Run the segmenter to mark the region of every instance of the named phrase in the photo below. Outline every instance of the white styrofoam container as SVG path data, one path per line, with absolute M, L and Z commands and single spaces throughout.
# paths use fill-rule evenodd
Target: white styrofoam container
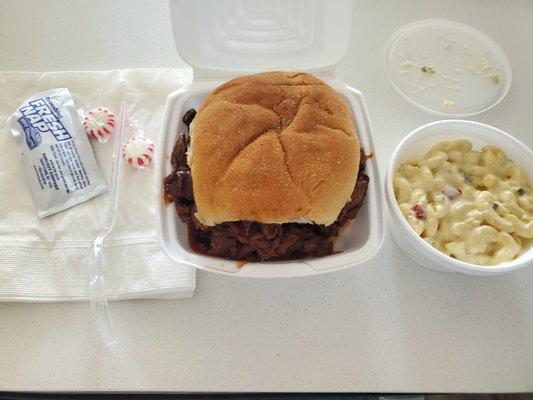
M 346 52 L 350 30 L 351 0 L 338 0 L 334 8 L 325 0 L 279 0 L 275 1 L 241 0 L 203 0 L 197 1 L 169 0 L 175 40 L 180 56 L 194 67 L 194 82 L 168 96 L 165 110 L 161 145 L 156 166 L 159 183 L 171 170 L 169 159 L 178 134 L 187 130 L 181 119 L 186 110 L 192 107 L 198 108 L 211 91 L 232 77 L 267 70 L 295 70 L 311 72 L 327 82 L 343 96 L 352 110 L 361 144 L 367 153 L 375 154 L 366 107 L 361 93 L 334 78 L 335 64 Z M 167 255 L 175 261 L 206 270 L 242 277 L 270 278 L 312 275 L 355 266 L 371 259 L 380 248 L 384 237 L 384 225 L 381 184 L 375 156 L 367 162 L 366 172 L 371 179 L 365 202 L 354 221 L 337 239 L 336 248 L 343 252 L 326 257 L 282 262 L 247 263 L 243 266 L 238 262 L 195 253 L 189 246 L 186 225 L 180 221 L 173 205 L 164 205 L 162 186 L 157 199 L 160 243 Z
M 393 175 L 401 163 L 410 157 L 424 154 L 435 144 L 444 141 L 465 139 L 471 141 L 474 147 L 478 149 L 486 145 L 491 145 L 501 148 L 514 163 L 525 172 L 531 181 L 533 168 L 533 152 L 525 145 L 510 135 L 494 127 L 481 123 L 465 120 L 441 120 L 424 125 L 416 129 L 404 138 L 396 148 L 390 160 L 385 181 L 386 200 L 390 216 L 389 225 L 393 238 L 400 248 L 411 258 L 420 265 L 426 268 L 438 271 L 453 271 L 473 275 L 498 275 L 528 266 L 533 266 L 533 246 L 528 249 L 516 259 L 512 261 L 493 266 L 481 266 L 454 259 L 435 249 L 420 237 L 410 226 L 402 214 L 395 198 L 393 186 Z

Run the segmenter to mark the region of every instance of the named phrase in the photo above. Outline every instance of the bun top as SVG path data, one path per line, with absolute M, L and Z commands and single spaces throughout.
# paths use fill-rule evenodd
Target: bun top
M 191 125 L 191 145 L 188 161 L 192 172 L 193 188 L 198 220 L 208 226 L 227 221 L 245 220 L 266 223 L 302 222 L 329 225 L 335 221 L 344 205 L 348 202 L 355 185 L 359 167 L 360 147 L 353 118 L 345 100 L 326 83 L 307 73 L 287 72 L 268 72 L 234 79 L 218 87 L 204 101 Z

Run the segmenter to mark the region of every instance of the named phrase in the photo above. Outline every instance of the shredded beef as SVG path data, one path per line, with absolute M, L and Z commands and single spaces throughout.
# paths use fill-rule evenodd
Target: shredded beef
M 188 128 L 190 128 L 190 125 L 191 123 L 194 119 L 196 115 L 196 111 L 194 108 L 190 108 L 192 109 L 187 110 L 182 119 L 182 120 L 187 127 Z
M 350 220 L 354 219 L 364 200 L 369 182 L 369 178 L 364 172 L 366 159 L 365 152 L 361 150 L 359 173 L 350 201 L 342 209 L 336 222 L 328 226 L 302 223 L 267 224 L 249 221 L 224 222 L 213 226 L 204 226 L 195 218 L 196 208 L 194 200 L 192 178 L 186 155 L 190 140 L 188 135 L 180 134 L 176 142 L 170 159 L 173 170 L 164 180 L 165 201 L 174 202 L 179 218 L 188 226 L 189 242 L 194 251 L 205 254 L 234 260 L 253 261 L 284 260 L 326 256 L 334 253 L 334 241 L 339 232 Z M 188 127 L 196 112 L 189 110 L 183 118 Z

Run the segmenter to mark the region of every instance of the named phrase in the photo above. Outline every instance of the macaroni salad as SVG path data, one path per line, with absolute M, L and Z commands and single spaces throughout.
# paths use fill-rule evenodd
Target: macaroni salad
M 435 248 L 453 258 L 479 265 L 494 265 L 514 259 L 530 246 L 533 235 L 533 194 L 524 172 L 515 166 L 502 150 L 493 146 L 485 146 L 479 151 L 472 150 L 472 143 L 466 140 L 442 142 L 434 146 L 422 157 L 409 159 L 400 166 L 395 175 L 393 181 L 395 196 L 402 213 L 414 231 Z

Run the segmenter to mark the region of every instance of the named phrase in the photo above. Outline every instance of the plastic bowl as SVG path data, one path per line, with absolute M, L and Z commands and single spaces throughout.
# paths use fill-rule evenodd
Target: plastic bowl
M 508 134 L 494 127 L 480 123 L 463 120 L 443 120 L 430 123 L 417 128 L 404 138 L 396 148 L 392 156 L 388 167 L 385 184 L 385 194 L 390 216 L 389 221 L 389 227 L 395 241 L 402 250 L 419 265 L 429 269 L 440 271 L 452 271 L 474 275 L 498 275 L 522 268 L 533 264 L 533 246 L 514 260 L 493 266 L 481 266 L 454 259 L 442 253 L 430 245 L 415 233 L 401 213 L 394 195 L 393 184 L 393 176 L 401 162 L 409 157 L 423 154 L 432 146 L 440 141 L 466 139 L 473 143 L 474 148 L 479 148 L 485 145 L 493 145 L 501 148 L 516 165 L 527 173 L 533 170 L 533 153 L 527 146 Z

